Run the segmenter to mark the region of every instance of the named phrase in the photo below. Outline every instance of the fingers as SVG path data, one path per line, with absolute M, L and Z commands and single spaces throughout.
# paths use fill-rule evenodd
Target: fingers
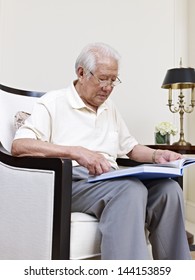
M 184 156 L 178 153 L 173 152 L 173 153 L 170 154 L 170 161 L 180 159 L 184 157 Z
M 104 159 L 103 161 L 94 163 L 88 166 L 89 174 L 92 175 L 99 175 L 106 172 L 110 171 L 111 166 L 109 162 L 108 161 Z
M 92 175 L 99 175 L 110 170 L 111 166 L 108 160 L 101 154 L 87 149 L 82 147 L 75 147 L 74 150 L 74 154 L 72 158 L 76 160 L 79 164 L 85 167 L 89 170 L 89 174 Z
M 165 150 L 160 152 L 162 153 L 159 155 L 159 159 L 158 162 L 161 163 L 165 163 L 171 161 L 172 161 L 183 158 L 183 155 L 180 154 L 169 150 Z

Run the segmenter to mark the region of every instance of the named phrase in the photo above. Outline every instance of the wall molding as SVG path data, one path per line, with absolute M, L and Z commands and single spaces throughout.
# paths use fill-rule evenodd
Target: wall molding
M 192 223 L 195 223 L 195 214 L 194 216 L 195 210 L 195 203 L 191 201 L 187 200 L 185 202 L 185 215 L 187 220 Z

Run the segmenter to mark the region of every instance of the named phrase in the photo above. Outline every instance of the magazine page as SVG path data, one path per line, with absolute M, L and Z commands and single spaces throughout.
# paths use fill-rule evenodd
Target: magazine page
M 154 164 L 154 166 L 162 166 L 162 167 L 164 166 L 178 168 L 182 168 L 187 165 L 191 164 L 195 164 L 195 158 L 191 158 L 185 157 L 184 158 L 173 161 L 168 162 L 166 163 L 160 164 L 156 163 L 158 164 Z

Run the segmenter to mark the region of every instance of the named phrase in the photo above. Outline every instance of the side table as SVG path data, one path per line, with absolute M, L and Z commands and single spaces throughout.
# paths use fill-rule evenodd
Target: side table
M 149 147 L 155 149 L 165 149 L 180 153 L 181 154 L 191 154 L 195 155 L 195 146 L 188 146 L 166 145 L 162 145 L 158 144 L 160 145 L 146 145 Z M 194 241 L 194 237 L 192 233 L 186 232 L 188 240 L 189 245 L 192 245 Z M 178 178 L 178 183 L 179 183 L 182 189 L 183 189 L 183 178 L 181 177 Z

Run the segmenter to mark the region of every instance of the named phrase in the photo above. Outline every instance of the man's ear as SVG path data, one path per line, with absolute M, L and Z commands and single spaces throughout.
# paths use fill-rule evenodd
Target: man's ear
M 81 67 L 78 67 L 77 71 L 77 75 L 80 82 L 82 80 L 84 75 L 84 71 L 83 67 L 79 66 Z

